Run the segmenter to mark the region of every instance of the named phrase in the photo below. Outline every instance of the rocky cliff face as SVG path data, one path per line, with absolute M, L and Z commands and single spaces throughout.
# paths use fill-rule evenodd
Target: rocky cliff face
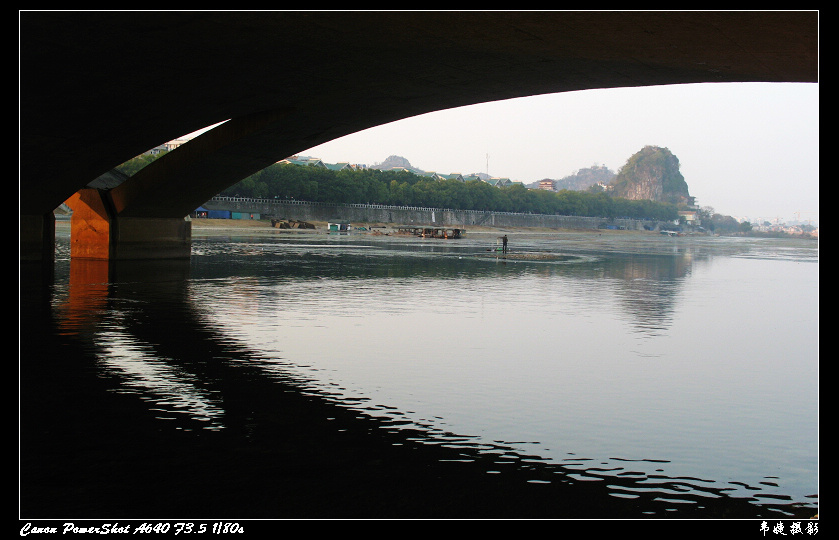
M 679 159 L 666 148 L 647 146 L 640 151 L 633 155 L 621 169 L 613 182 L 615 196 L 633 200 L 647 200 L 670 203 L 680 205 L 688 203 L 690 198 L 687 184 L 679 171 Z
M 664 194 L 663 184 L 660 177 L 657 172 L 647 171 L 642 171 L 634 178 L 633 182 L 628 182 L 622 197 L 632 200 L 643 200 L 662 201 Z

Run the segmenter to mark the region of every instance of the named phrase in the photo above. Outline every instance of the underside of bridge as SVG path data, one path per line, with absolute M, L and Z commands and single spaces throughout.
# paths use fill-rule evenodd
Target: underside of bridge
M 706 82 L 818 82 L 818 11 L 775 12 L 498 12 L 20 12 L 20 199 L 22 260 L 49 258 L 54 232 L 53 209 L 72 197 L 80 209 L 73 213 L 109 224 L 104 258 L 189 256 L 189 227 L 182 224 L 184 216 L 223 189 L 281 159 L 330 140 L 374 126 L 431 111 L 515 97 L 588 89 Z M 87 184 L 118 165 L 162 143 L 228 119 L 226 123 L 179 147 L 115 188 L 90 191 Z M 89 221 L 80 231 L 92 231 L 98 226 Z

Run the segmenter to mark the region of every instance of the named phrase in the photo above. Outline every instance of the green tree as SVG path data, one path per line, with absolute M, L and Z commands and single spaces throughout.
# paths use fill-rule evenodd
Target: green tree
M 158 154 L 144 154 L 136 157 L 116 167 L 118 171 L 128 176 L 131 176 L 150 163 L 169 152 L 164 151 Z
M 274 164 L 244 179 L 223 191 L 220 195 L 265 198 L 292 199 L 314 202 L 386 204 L 461 209 L 602 217 L 627 217 L 641 219 L 674 220 L 677 213 L 675 205 L 646 200 L 630 200 L 612 197 L 602 192 L 596 193 L 567 190 L 556 192 L 528 189 L 519 183 L 500 188 L 479 180 L 460 181 L 449 179 L 436 179 L 402 170 L 348 170 L 335 171 L 323 167 L 288 164 Z

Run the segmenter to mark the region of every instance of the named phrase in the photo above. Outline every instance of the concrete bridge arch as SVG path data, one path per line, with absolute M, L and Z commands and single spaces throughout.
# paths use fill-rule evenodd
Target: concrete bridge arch
M 32 12 L 20 12 L 20 199 L 22 259 L 48 259 L 54 230 L 51 211 L 73 196 L 108 227 L 103 258 L 183 257 L 189 253 L 189 230 L 182 217 L 226 187 L 287 156 L 350 133 L 417 114 L 488 101 L 584 89 L 708 82 L 818 82 L 818 11 L 727 12 L 496 12 Z M 225 120 L 229 121 L 186 144 L 113 189 L 90 191 L 87 184 L 121 163 L 168 140 Z

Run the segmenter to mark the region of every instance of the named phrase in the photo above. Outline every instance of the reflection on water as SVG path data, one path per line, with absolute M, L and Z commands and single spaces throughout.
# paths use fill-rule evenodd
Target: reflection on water
M 82 386 L 91 372 L 113 399 L 137 399 L 157 430 L 172 430 L 200 438 L 215 433 L 229 441 L 264 441 L 265 449 L 302 461 L 313 449 L 299 442 L 289 449 L 283 441 L 308 412 L 286 412 L 291 396 L 333 407 L 308 426 L 324 421 L 330 437 L 353 433 L 352 423 L 372 420 L 391 448 L 433 448 L 442 452 L 434 462 L 465 467 L 480 463 L 485 476 L 524 474 L 529 484 L 596 486 L 609 501 L 595 517 L 627 517 L 621 501 L 631 501 L 636 516 L 719 515 L 716 504 L 729 498 L 762 506 L 749 517 L 774 509 L 805 516 L 816 512 L 818 381 L 818 252 L 812 243 L 710 238 L 689 239 L 590 233 L 513 238 L 508 258 L 491 252 L 492 238 L 478 235 L 456 242 L 343 235 L 288 235 L 194 239 L 192 264 L 152 263 L 104 266 L 65 261 L 61 242 L 54 286 L 49 296 L 54 330 L 33 348 L 31 367 L 22 357 L 22 381 L 41 384 L 59 373 Z M 71 354 L 93 358 L 78 371 L 55 363 Z M 50 406 L 23 391 L 22 407 L 44 411 Z M 75 398 L 65 389 L 50 397 L 58 403 Z
M 99 333 L 101 352 L 99 357 L 102 373 L 121 379 L 125 383 L 118 391 L 134 394 L 150 403 L 150 410 L 157 412 L 156 419 L 175 419 L 177 414 L 187 415 L 191 419 L 206 423 L 205 429 L 222 429 L 223 408 L 220 396 L 214 396 L 200 387 L 200 381 L 193 375 L 167 363 L 166 359 L 156 357 L 153 350 L 148 350 L 125 332 L 116 330 Z

